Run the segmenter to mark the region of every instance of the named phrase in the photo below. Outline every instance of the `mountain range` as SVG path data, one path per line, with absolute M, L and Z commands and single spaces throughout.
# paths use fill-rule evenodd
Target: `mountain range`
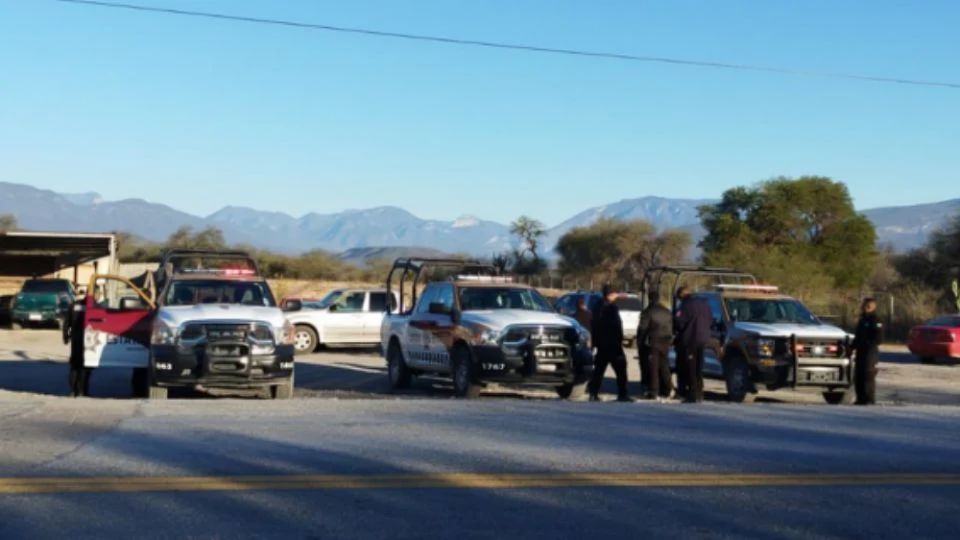
M 367 258 L 377 253 L 426 248 L 437 252 L 460 253 L 482 256 L 509 249 L 512 241 L 508 225 L 469 216 L 450 221 L 422 219 L 400 208 L 387 206 L 329 214 L 309 213 L 299 218 L 283 213 L 228 206 L 206 217 L 191 215 L 168 206 L 139 199 L 108 201 L 96 193 L 63 194 L 23 184 L 0 182 L 0 214 L 13 214 L 22 228 L 32 230 L 79 232 L 123 231 L 151 241 L 162 241 L 182 225 L 198 229 L 210 226 L 221 228 L 227 241 L 289 253 L 318 249 L 345 254 L 348 260 Z M 558 238 L 574 227 L 588 225 L 601 218 L 648 220 L 660 229 L 681 228 L 690 231 L 696 240 L 704 234 L 697 217 L 697 207 L 713 201 L 706 199 L 671 199 L 656 197 L 640 197 L 588 209 L 548 229 L 543 245 L 551 251 Z M 888 244 L 901 251 L 922 245 L 931 232 L 944 225 L 950 217 L 960 211 L 960 198 L 938 203 L 861 210 L 876 225 L 880 244 Z

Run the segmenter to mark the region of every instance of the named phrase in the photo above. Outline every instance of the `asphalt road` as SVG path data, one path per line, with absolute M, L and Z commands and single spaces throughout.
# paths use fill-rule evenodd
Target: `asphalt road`
M 960 523 L 960 406 L 888 405 L 872 408 L 832 407 L 778 393 L 765 402 L 737 406 L 717 400 L 703 405 L 563 402 L 541 392 L 496 391 L 476 401 L 454 400 L 445 384 L 422 380 L 413 391 L 397 396 L 384 392 L 382 364 L 365 353 L 328 353 L 307 358 L 298 369 L 298 400 L 280 401 L 190 393 L 165 402 L 125 399 L 128 391 L 125 373 L 101 373 L 94 376 L 95 399 L 67 399 L 61 353 L 48 335 L 0 335 L 0 538 L 87 537 L 339 537 L 343 538 L 632 537 L 648 534 L 665 537 L 856 537 L 860 538 L 955 537 Z M 923 366 L 941 370 L 940 380 L 960 369 L 954 366 Z

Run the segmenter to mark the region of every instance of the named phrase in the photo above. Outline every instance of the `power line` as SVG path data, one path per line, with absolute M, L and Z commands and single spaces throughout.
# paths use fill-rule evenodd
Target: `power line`
M 222 20 L 274 25 L 304 29 L 335 32 L 467 46 L 501 49 L 628 61 L 656 63 L 771 73 L 801 76 L 839 79 L 960 89 L 960 83 L 875 76 L 847 73 L 814 71 L 747 64 L 703 61 L 665 57 L 636 55 L 608 52 L 548 47 L 511 43 L 457 38 L 328 25 L 287 20 L 251 17 L 209 12 L 205 12 L 94 0 L 53 0 L 58 2 L 83 5 Z

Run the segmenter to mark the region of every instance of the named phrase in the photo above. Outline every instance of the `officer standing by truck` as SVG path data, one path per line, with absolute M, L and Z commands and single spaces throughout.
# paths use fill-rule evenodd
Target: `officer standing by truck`
M 852 348 L 855 353 L 855 376 L 856 405 L 870 405 L 875 404 L 875 397 L 877 366 L 879 359 L 879 346 L 883 338 L 883 326 L 877 315 L 877 304 L 874 298 L 867 298 L 862 302 L 861 315 L 856 330 Z
M 643 397 L 647 399 L 653 399 L 669 397 L 672 389 L 672 383 L 668 360 L 669 349 L 673 341 L 673 319 L 670 310 L 661 304 L 658 292 L 654 291 L 649 294 L 647 308 L 642 312 L 637 332 L 637 341 L 643 369 L 646 376 L 647 387 Z
M 618 390 L 618 396 L 617 401 L 626 402 L 634 401 L 629 397 L 627 386 L 627 367 L 626 358 L 623 348 L 623 329 L 621 316 L 615 302 L 619 295 L 612 285 L 603 286 L 603 303 L 594 311 L 592 323 L 592 345 L 596 349 L 595 366 L 589 386 L 590 396 L 590 401 L 599 401 L 599 391 L 608 365 L 612 366 L 616 375 Z
M 683 373 L 687 387 L 684 398 L 684 402 L 703 402 L 703 371 L 705 351 L 711 337 L 711 327 L 713 318 L 709 305 L 703 300 L 692 297 L 690 288 L 683 286 L 679 291 L 681 304 L 675 318 L 674 327 L 678 335 L 678 352 L 677 363 L 678 369 L 683 365 Z
M 585 329 L 589 332 L 592 330 L 592 323 L 593 315 L 587 306 L 586 298 L 582 296 L 577 299 L 576 307 L 576 311 L 573 318 Z

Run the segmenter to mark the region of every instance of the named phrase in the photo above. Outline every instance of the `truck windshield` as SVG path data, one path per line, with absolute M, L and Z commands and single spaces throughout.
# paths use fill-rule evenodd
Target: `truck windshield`
M 461 309 L 465 311 L 495 310 L 502 309 L 512 309 L 549 312 L 553 311 L 549 303 L 535 290 L 523 288 L 495 287 L 461 287 L 459 292 Z
M 341 297 L 344 291 L 342 290 L 335 290 L 325 295 L 322 299 L 317 302 L 312 302 L 310 309 L 325 309 L 329 307 Z
M 728 313 L 733 321 L 761 323 L 786 323 L 816 325 L 820 324 L 819 320 L 805 307 L 798 301 L 791 299 L 781 299 L 727 298 L 725 301 Z
M 216 280 L 178 280 L 171 283 L 167 291 L 164 304 L 170 306 L 177 306 L 203 304 L 237 304 L 242 305 L 275 307 L 276 303 L 267 285 L 263 282 L 251 282 Z
M 25 282 L 20 292 L 31 293 L 70 293 L 70 287 L 69 282 L 60 280 L 31 280 Z

